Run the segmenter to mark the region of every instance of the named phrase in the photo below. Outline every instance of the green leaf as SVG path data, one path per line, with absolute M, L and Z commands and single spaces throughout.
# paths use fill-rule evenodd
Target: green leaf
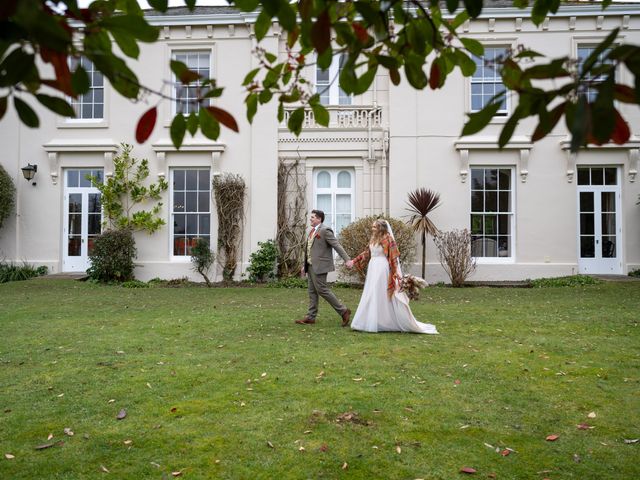
M 286 2 L 281 2 L 280 7 L 278 11 L 277 16 L 281 24 L 285 30 L 290 31 L 295 27 L 296 23 L 296 16 L 295 12 L 291 6 Z
M 212 140 L 217 140 L 220 134 L 220 124 L 205 108 L 201 108 L 199 112 L 200 127 L 203 134 L 208 138 Z
M 501 102 L 492 103 L 490 102 L 480 111 L 469 114 L 469 118 L 462 131 L 462 136 L 472 135 L 482 130 L 491 120 L 494 117 L 501 106 Z
M 149 5 L 154 9 L 161 12 L 166 12 L 166 11 L 168 7 L 168 0 L 148 0 Z
M 281 124 L 284 119 L 284 112 L 285 112 L 283 103 L 281 101 L 278 106 L 278 111 L 277 116 L 279 124 L 280 122 Z
M 558 9 L 560 4 L 560 0 L 534 0 L 534 4 L 532 9 L 531 18 L 535 25 L 540 25 L 545 18 L 549 13 L 556 13 Z
M 330 36 L 331 30 L 331 22 L 327 8 L 318 15 L 316 22 L 311 26 L 311 40 L 318 53 L 321 54 L 329 49 L 331 40 Z
M 43 105 L 50 110 L 62 116 L 69 117 L 76 117 L 75 113 L 72 107 L 68 102 L 63 99 L 59 97 L 55 97 L 43 94 L 36 94 L 37 100 Z
M 533 134 L 531 140 L 535 142 L 545 137 L 557 124 L 565 110 L 567 103 L 567 101 L 553 108 L 551 112 L 547 112 L 543 109 L 539 115 L 540 121 Z
M 170 67 L 176 76 L 183 84 L 187 84 L 196 81 L 203 77 L 198 73 L 190 70 L 185 63 L 175 60 L 170 60 Z
M 358 79 L 352 93 L 356 95 L 359 95 L 367 91 L 370 86 L 373 82 L 377 71 L 378 65 L 376 64 L 366 72 L 360 77 Z
M 466 54 L 460 50 L 455 50 L 454 54 L 456 59 L 456 62 L 459 66 L 463 75 L 466 77 L 468 77 L 474 74 L 476 69 L 476 63 Z
M 14 96 L 14 105 L 21 121 L 27 126 L 31 128 L 39 128 L 39 120 L 37 115 L 33 109 L 25 102 L 16 96 Z
M 410 84 L 415 88 L 420 90 L 426 87 L 428 80 L 423 68 L 424 58 L 414 54 L 409 54 L 406 59 L 405 68 L 405 73 Z
M 266 35 L 268 31 L 271 26 L 271 16 L 265 11 L 267 10 L 262 10 L 258 16 L 254 28 L 256 38 L 258 42 L 262 40 Z
M 478 41 L 474 39 L 468 38 L 460 38 L 461 42 L 467 51 L 476 56 L 480 57 L 484 55 L 484 46 Z
M 129 57 L 137 59 L 139 57 L 140 49 L 136 40 L 133 36 L 125 32 L 119 31 L 112 31 L 112 35 L 122 52 Z
M 265 104 L 269 102 L 273 96 L 273 94 L 271 90 L 267 88 L 266 88 L 259 93 L 258 98 L 260 104 Z
M 189 132 L 191 136 L 194 136 L 197 131 L 199 124 L 198 118 L 195 112 L 193 110 L 190 114 L 186 123 L 186 128 L 188 132 Z
M 260 2 L 259 0 L 235 0 L 234 3 L 236 7 L 242 11 L 247 12 L 253 12 L 258 6 Z
M 144 42 L 155 42 L 158 38 L 160 29 L 147 23 L 143 16 L 132 14 L 129 15 L 119 15 L 105 18 L 99 22 L 99 25 L 112 32 L 117 31 L 128 34 Z
M 247 118 L 250 124 L 251 123 L 257 111 L 258 101 L 258 95 L 254 93 L 247 96 L 245 102 L 247 105 Z
M 586 144 L 587 134 L 590 129 L 591 118 L 588 102 L 584 96 L 580 96 L 576 105 L 571 110 L 567 109 L 566 120 L 572 137 L 571 139 L 570 150 L 572 153 L 576 153 L 580 147 Z
M 458 7 L 459 1 L 460 0 L 446 0 L 446 5 L 449 12 L 449 13 L 453 14 Z
M 498 145 L 501 150 L 506 144 L 507 145 L 513 134 L 517 125 L 521 118 L 521 112 L 517 107 L 516 109 L 509 119 L 508 119 L 503 128 L 499 137 Z
M 4 97 L 0 97 L 0 120 L 3 118 L 7 110 L 8 103 L 7 98 L 5 95 Z
M 178 150 L 181 146 L 186 132 L 186 122 L 183 114 L 178 113 L 174 118 L 171 124 L 170 129 L 170 134 L 173 144 Z
M 30 73 L 35 66 L 34 59 L 34 55 L 25 53 L 21 48 L 16 48 L 0 62 L 0 87 L 8 87 L 22 82 Z
M 469 14 L 470 18 L 475 18 L 479 16 L 482 10 L 482 0 L 464 0 L 465 8 Z
M 317 65 L 322 69 L 329 69 L 331 65 L 333 58 L 333 52 L 331 47 L 328 47 L 323 53 L 318 55 L 317 60 Z
M 304 120 L 304 107 L 300 107 L 293 111 L 290 116 L 287 125 L 289 130 L 297 136 L 299 136 L 301 132 L 302 128 L 302 124 Z
M 329 125 L 330 118 L 329 113 L 326 108 L 322 105 L 320 103 L 312 105 L 312 108 L 314 115 L 316 123 L 326 127 Z
M 90 81 L 88 75 L 86 71 L 82 66 L 78 65 L 76 69 L 72 74 L 71 78 L 71 82 L 73 90 L 76 94 L 80 95 L 88 92 L 90 88 Z
M 257 74 L 261 69 L 262 68 L 258 67 L 250 71 L 245 77 L 243 81 L 242 85 L 245 86 L 251 83 Z

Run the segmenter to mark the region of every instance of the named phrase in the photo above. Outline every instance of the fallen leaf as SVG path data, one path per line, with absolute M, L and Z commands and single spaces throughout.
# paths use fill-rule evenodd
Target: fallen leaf
M 470 425 L 466 424 L 468 425 L 464 425 L 459 428 L 461 429 L 466 429 L 470 427 Z
M 64 393 L 62 393 L 56 396 L 59 398 L 62 398 L 64 395 Z
M 130 445 L 132 444 L 132 440 L 125 440 L 123 443 L 126 445 Z
M 458 379 L 457 378 L 454 382 L 455 385 L 457 385 L 461 384 L 461 381 Z
M 114 403 L 115 401 L 115 399 L 110 399 L 108 402 L 108 404 Z
M 559 437 L 559 435 L 557 435 L 553 434 L 546 437 L 546 441 L 556 441 Z
M 261 377 L 266 377 L 267 375 L 266 371 L 265 373 L 264 371 L 261 375 Z
M 5 456 L 5 458 L 11 460 L 9 459 L 14 459 L 15 457 L 15 456 L 9 453 L 6 453 Z
M 344 470 L 348 469 L 348 463 L 344 462 L 341 468 Z
M 182 472 L 180 471 L 174 471 L 173 473 L 172 471 L 172 476 L 175 477 L 181 476 L 182 474 Z
M 244 407 L 246 405 L 245 402 L 241 402 L 240 405 L 242 407 Z
M 323 443 L 319 449 L 322 452 L 326 452 L 328 449 L 328 445 L 325 443 Z
M 597 416 L 598 415 L 594 412 L 590 412 L 587 416 L 589 417 L 587 418 L 596 418 Z
M 595 427 L 588 425 L 590 424 L 584 423 L 580 423 L 582 424 L 577 425 L 577 428 L 581 430 L 585 430 L 592 429 Z
M 53 434 L 50 433 L 47 438 L 47 440 L 50 440 L 54 437 Z
M 63 430 L 65 434 L 69 436 L 73 436 L 74 434 L 74 432 L 69 428 L 64 428 L 64 430 Z
M 356 378 L 354 378 L 351 380 L 358 382 L 362 381 L 363 379 L 360 377 Z
M 463 467 L 460 469 L 460 473 L 473 474 L 477 473 L 478 472 L 474 469 L 470 467 Z
M 309 434 L 313 432 L 311 430 L 307 430 L 302 433 L 304 434 Z
M 48 443 L 39 445 L 34 448 L 37 450 L 41 450 L 46 449 L 52 447 L 57 444 L 52 442 L 53 443 Z M 57 442 L 61 444 L 63 442 Z
M 624 439 L 624 443 L 627 444 L 634 444 L 639 442 L 640 440 L 640 439 L 636 438 L 637 439 Z
M 581 458 L 578 454 L 574 454 L 573 457 L 573 459 L 575 463 L 579 463 L 581 462 Z
M 511 452 L 510 450 L 506 449 L 505 449 L 500 452 L 500 454 L 503 456 L 508 456 Z
M 495 479 L 496 478 L 496 474 L 494 473 L 489 473 L 487 476 L 487 478 Z
M 106 473 L 110 473 L 108 469 L 103 465 L 100 466 L 100 467 L 102 471 Z
M 150 383 L 148 381 L 146 384 L 149 389 L 152 389 L 152 387 Z
M 489 448 L 492 449 L 494 449 L 494 446 L 491 445 L 485 442 L 484 441 L 484 445 Z
M 116 417 L 119 421 L 120 420 L 124 419 L 127 415 L 126 409 L 121 409 L 117 415 Z
M 115 352 L 117 353 L 115 354 L 125 354 L 125 352 L 120 350 Z
M 172 407 L 170 410 L 171 413 L 175 413 L 177 411 L 177 407 Z
M 400 446 L 396 446 L 396 451 L 399 455 L 402 451 Z
M 300 446 L 298 450 L 301 452 L 303 452 L 307 450 L 302 446 Z
M 267 441 L 267 443 L 268 447 L 273 448 L 271 449 L 275 448 L 273 444 L 271 443 L 273 442 Z

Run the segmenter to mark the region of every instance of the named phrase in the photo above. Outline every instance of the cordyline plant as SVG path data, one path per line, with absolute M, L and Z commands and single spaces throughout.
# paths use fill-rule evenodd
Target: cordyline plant
M 95 176 L 89 177 L 93 186 L 100 191 L 103 211 L 103 225 L 111 228 L 124 229 L 130 229 L 134 231 L 144 231 L 150 234 L 154 233 L 166 223 L 159 215 L 163 203 L 157 201 L 161 198 L 161 193 L 168 189 L 168 183 L 162 178 L 156 183 L 145 186 L 143 183 L 149 175 L 148 159 L 139 160 L 131 156 L 132 146 L 124 143 L 119 146 L 122 152 L 113 159 L 114 169 L 114 174 L 103 183 Z M 148 210 L 140 209 L 140 205 L 148 202 L 157 202 Z
M 409 193 L 408 198 L 408 202 L 409 208 L 407 208 L 411 215 L 408 222 L 416 233 L 420 236 L 422 247 L 422 278 L 425 278 L 426 254 L 426 240 L 428 235 L 434 236 L 438 233 L 438 229 L 429 217 L 433 210 L 440 205 L 440 195 L 434 191 L 423 188 L 419 188 Z
M 446 0 L 444 12 L 438 0 L 352 0 L 227 0 L 242 12 L 257 12 L 254 35 L 260 43 L 276 21 L 286 41 L 286 59 L 259 46 L 255 50 L 260 65 L 245 76 L 247 118 L 251 123 L 259 106 L 277 100 L 279 122 L 284 120 L 286 104 L 297 107 L 288 118 L 288 128 L 297 135 L 301 132 L 305 108 L 312 108 L 317 124 L 328 126 L 329 114 L 301 72 L 314 63 L 326 70 L 336 55 L 345 55 L 338 81 L 344 93 L 358 95 L 368 90 L 380 70 L 386 70 L 393 85 L 400 85 L 403 75 L 414 89 L 441 89 L 456 70 L 468 78 L 477 68 L 471 56 L 483 56 L 485 46 L 477 40 L 460 35 L 464 22 L 479 17 L 487 0 Z M 140 100 L 150 95 L 185 103 L 141 83 L 122 57 L 111 48 L 114 41 L 124 56 L 137 60 L 140 53 L 139 42 L 154 43 L 158 38 L 158 28 L 149 24 L 136 0 L 98 0 L 81 9 L 76 0 L 4 0 L 0 5 L 0 87 L 8 92 L 0 97 L 0 119 L 4 114 L 11 97 L 21 121 L 31 127 L 39 127 L 39 117 L 26 101 L 30 96 L 48 109 L 65 116 L 75 116 L 65 96 L 76 98 L 90 90 L 87 72 L 80 66 L 71 70 L 69 59 L 87 57 L 123 97 Z M 508 143 L 519 121 L 530 116 L 539 118 L 531 137 L 534 142 L 544 138 L 563 117 L 570 134 L 573 153 L 586 144 L 624 143 L 630 138 L 630 129 L 614 102 L 640 104 L 640 46 L 628 44 L 615 28 L 580 65 L 569 57 L 549 58 L 524 46 L 508 51 L 495 65 L 507 90 L 496 94 L 481 111 L 471 113 L 461 135 L 469 135 L 484 129 L 511 91 L 515 106 L 499 137 L 500 148 Z M 188 100 L 198 112 L 185 117 L 178 108 L 170 129 L 172 141 L 179 148 L 187 131 L 193 136 L 199 128 L 207 138 L 218 139 L 221 124 L 237 132 L 238 124 L 232 115 L 208 102 L 224 93 L 214 80 L 189 70 L 183 62 L 171 60 L 170 68 L 182 85 L 197 86 L 196 98 Z M 513 0 L 513 7 L 529 10 L 523 13 L 537 26 L 560 8 L 561 0 Z M 135 130 L 138 143 L 148 140 L 157 121 L 157 105 L 143 113 Z M 622 84 L 614 75 L 623 64 L 630 73 L 630 84 Z M 168 0 L 147 0 L 158 12 L 167 12 Z M 59 97 L 43 93 L 47 86 L 59 91 Z M 184 0 L 186 7 L 195 8 L 197 0 Z M 596 99 L 588 99 L 587 90 L 596 89 Z M 608 7 L 612 0 L 601 1 L 602 10 Z M 53 67 L 54 77 L 42 76 Z

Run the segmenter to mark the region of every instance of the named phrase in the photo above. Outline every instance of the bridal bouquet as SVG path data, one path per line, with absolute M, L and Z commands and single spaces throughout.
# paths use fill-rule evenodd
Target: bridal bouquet
M 410 300 L 416 300 L 419 298 L 419 294 L 420 290 L 428 286 L 428 283 L 423 279 L 419 277 L 411 275 L 404 275 L 400 282 L 400 290 L 406 293 Z

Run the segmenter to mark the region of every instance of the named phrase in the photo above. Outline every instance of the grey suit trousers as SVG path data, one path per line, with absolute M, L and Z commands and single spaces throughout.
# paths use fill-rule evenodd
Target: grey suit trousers
M 324 298 L 334 309 L 341 317 L 346 312 L 347 308 L 335 295 L 329 288 L 327 285 L 327 273 L 319 274 L 315 274 L 313 265 L 308 265 L 307 276 L 308 274 L 308 290 L 310 302 L 307 317 L 310 319 L 315 320 L 318 312 L 318 307 L 319 297 Z

